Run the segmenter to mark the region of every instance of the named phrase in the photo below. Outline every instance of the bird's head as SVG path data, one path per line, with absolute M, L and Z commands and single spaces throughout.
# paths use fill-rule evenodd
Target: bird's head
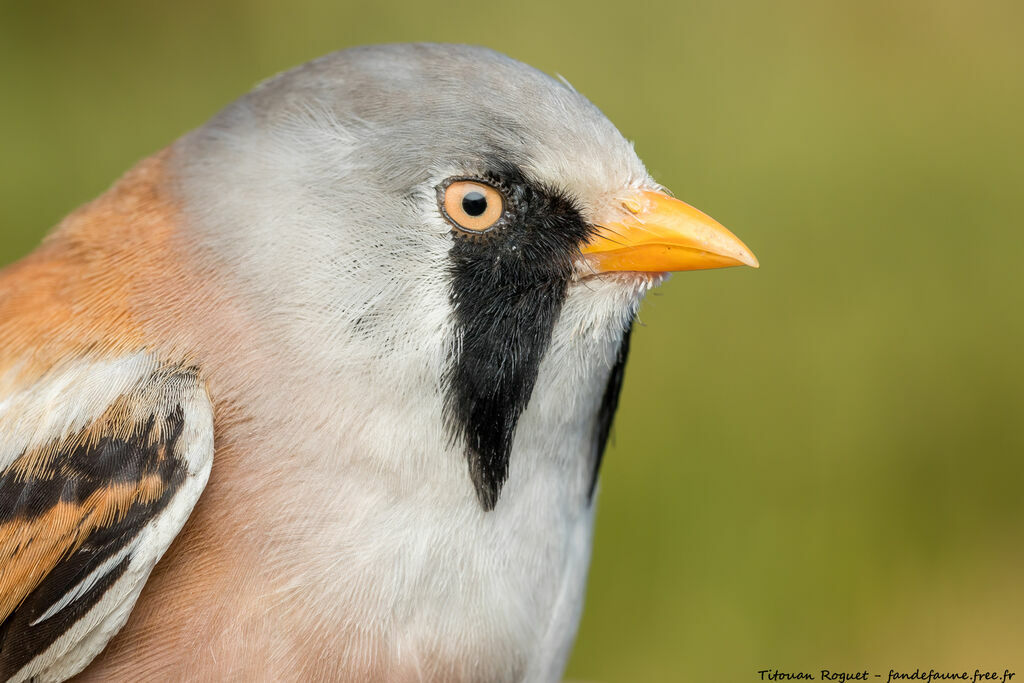
M 578 384 L 560 389 L 565 406 L 589 402 L 576 396 L 596 373 L 601 386 L 640 298 L 666 271 L 758 264 L 748 248 L 714 220 L 670 196 L 652 180 L 631 146 L 594 105 L 566 84 L 495 52 L 475 47 L 425 44 L 369 47 L 338 52 L 267 81 L 175 147 L 182 193 L 191 211 L 193 237 L 259 300 L 260 319 L 271 323 L 283 345 L 330 373 L 364 379 L 363 392 L 385 385 L 390 395 L 415 400 L 420 387 L 435 385 L 445 433 L 466 452 L 476 493 L 485 508 L 494 507 L 506 477 L 520 417 L 532 399 L 543 359 L 557 349 Z

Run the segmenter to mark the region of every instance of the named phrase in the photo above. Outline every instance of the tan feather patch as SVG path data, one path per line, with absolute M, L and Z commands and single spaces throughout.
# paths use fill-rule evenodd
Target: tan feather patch
M 59 502 L 44 513 L 30 520 L 16 520 L 0 525 L 0 621 L 6 618 L 55 566 L 64 558 L 78 550 L 82 543 L 95 529 L 120 521 L 134 504 L 154 501 L 166 488 L 166 483 L 152 475 L 135 484 L 115 484 L 93 493 L 82 505 Z

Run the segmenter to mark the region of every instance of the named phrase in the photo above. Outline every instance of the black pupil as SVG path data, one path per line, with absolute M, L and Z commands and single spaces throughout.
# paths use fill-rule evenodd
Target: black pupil
M 462 203 L 462 207 L 466 214 L 474 217 L 478 217 L 484 214 L 487 208 L 487 199 L 480 191 L 470 191 L 463 196 Z

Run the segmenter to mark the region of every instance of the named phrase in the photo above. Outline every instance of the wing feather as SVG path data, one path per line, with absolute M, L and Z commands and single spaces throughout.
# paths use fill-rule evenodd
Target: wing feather
M 150 571 L 182 526 L 205 485 L 212 459 L 212 408 L 196 369 L 148 362 L 135 365 L 145 369 L 89 423 L 47 417 L 47 423 L 75 427 L 66 433 L 48 434 L 27 444 L 2 443 L 0 450 L 18 453 L 0 473 L 0 680 L 24 680 L 34 676 L 59 681 L 85 667 L 122 625 Z M 9 434 L 28 433 L 23 424 L 7 430 L 12 413 L 0 414 L 0 442 Z M 19 410 L 14 417 L 40 412 L 31 402 L 31 392 L 20 392 L 19 400 L 32 410 Z M 51 411 L 63 409 L 47 390 L 39 392 Z M 90 382 L 88 371 L 78 381 Z M 76 405 L 66 412 L 81 413 Z

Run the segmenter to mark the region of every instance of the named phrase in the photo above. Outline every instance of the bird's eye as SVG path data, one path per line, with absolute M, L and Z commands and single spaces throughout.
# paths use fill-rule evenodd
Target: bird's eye
M 501 193 L 493 187 L 484 183 L 467 180 L 455 180 L 440 188 L 440 202 L 443 214 L 454 226 L 462 230 L 476 233 L 485 232 L 494 226 L 502 216 L 504 209 L 504 202 Z

